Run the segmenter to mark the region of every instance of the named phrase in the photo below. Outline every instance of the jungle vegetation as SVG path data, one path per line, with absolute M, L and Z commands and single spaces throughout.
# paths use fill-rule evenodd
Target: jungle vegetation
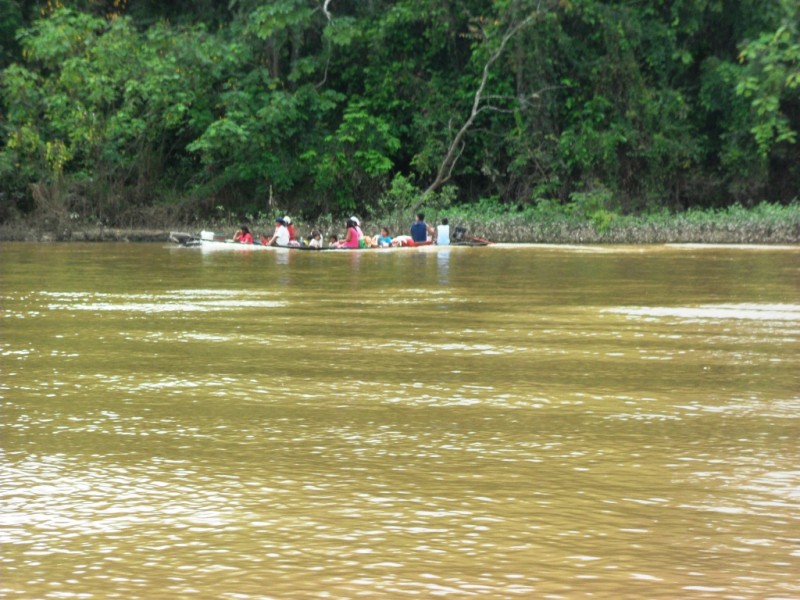
M 168 219 L 189 223 L 222 214 L 257 219 L 280 211 L 310 219 L 347 214 L 372 215 L 430 205 L 519 212 L 588 212 L 591 219 L 756 206 L 763 201 L 786 206 L 797 200 L 800 188 L 800 4 L 794 0 L 213 0 L 158 2 L 154 0 L 49 0 L 45 2 L 0 0 L 0 223 L 30 217 L 132 226 Z

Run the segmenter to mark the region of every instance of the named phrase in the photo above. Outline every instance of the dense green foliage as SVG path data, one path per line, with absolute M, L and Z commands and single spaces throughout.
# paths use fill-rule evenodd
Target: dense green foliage
M 544 213 L 556 206 L 561 214 L 587 212 L 610 228 L 615 215 L 755 204 L 765 199 L 786 204 L 799 196 L 800 168 L 797 134 L 800 125 L 800 11 L 795 0 L 682 0 L 645 3 L 587 0 L 249 0 L 162 3 L 86 0 L 69 6 L 0 0 L 3 123 L 0 154 L 0 222 L 28 214 L 60 221 L 79 219 L 118 225 L 144 223 L 163 214 L 186 222 L 222 213 L 252 219 L 278 211 L 311 217 L 354 212 L 365 215 L 455 204 Z

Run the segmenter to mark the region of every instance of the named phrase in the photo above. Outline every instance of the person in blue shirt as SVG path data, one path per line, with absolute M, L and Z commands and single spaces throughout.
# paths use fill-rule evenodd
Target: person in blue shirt
M 423 213 L 417 213 L 415 222 L 411 225 L 410 232 L 412 239 L 416 244 L 428 242 L 428 236 L 433 234 L 433 228 L 427 225 L 425 222 Z
M 387 247 L 391 246 L 392 238 L 387 227 L 382 227 L 380 235 L 376 236 L 375 245 L 379 247 Z

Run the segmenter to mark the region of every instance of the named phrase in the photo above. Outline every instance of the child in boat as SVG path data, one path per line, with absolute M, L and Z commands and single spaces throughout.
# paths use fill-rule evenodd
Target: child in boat
M 317 229 L 311 232 L 311 236 L 308 241 L 308 246 L 311 248 L 319 249 L 323 246 L 321 235 Z
M 379 247 L 387 247 L 391 246 L 392 242 L 392 238 L 387 227 L 382 227 L 380 235 L 374 237 L 374 246 Z
M 338 236 L 334 234 L 333 234 L 329 236 L 329 243 L 328 241 L 329 246 L 333 248 L 337 248 L 339 247 L 339 243 Z

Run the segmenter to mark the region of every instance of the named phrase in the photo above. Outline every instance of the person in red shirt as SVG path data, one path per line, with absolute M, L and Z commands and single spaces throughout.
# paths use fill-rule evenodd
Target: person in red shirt
M 236 233 L 234 236 L 233 241 L 236 242 L 249 244 L 253 244 L 253 238 L 251 233 L 248 227 L 243 225 Z
M 296 227 L 292 224 L 292 220 L 289 216 L 285 216 L 283 219 L 288 230 L 289 234 L 289 244 L 292 245 L 300 245 L 300 244 Z

